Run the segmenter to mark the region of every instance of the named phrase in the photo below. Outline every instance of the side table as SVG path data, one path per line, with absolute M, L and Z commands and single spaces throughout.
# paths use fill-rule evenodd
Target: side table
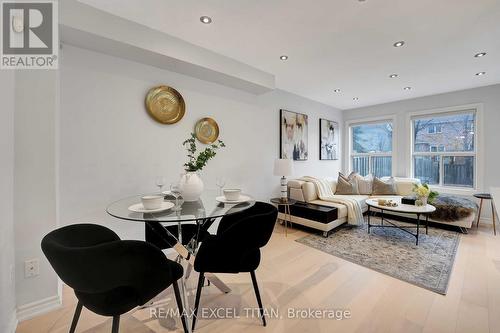
M 290 223 L 290 229 L 292 226 L 292 222 L 291 217 L 290 206 L 295 204 L 297 201 L 293 199 L 287 199 L 286 201 L 280 198 L 272 198 L 271 197 L 270 202 L 278 206 L 278 210 L 280 205 L 284 207 L 284 212 L 285 218 L 284 220 L 285 237 L 287 237 L 287 223 Z M 287 219 L 288 216 L 288 221 Z
M 487 193 L 477 193 L 472 195 L 480 200 L 480 203 L 476 227 L 480 226 L 479 225 L 481 214 L 483 200 L 490 200 L 491 202 L 492 216 L 493 223 L 494 235 L 496 235 L 496 228 L 495 223 L 496 225 L 495 216 L 495 212 L 493 200 L 491 194 Z

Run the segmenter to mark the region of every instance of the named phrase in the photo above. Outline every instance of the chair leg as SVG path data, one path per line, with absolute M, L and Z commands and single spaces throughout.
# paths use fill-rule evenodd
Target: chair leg
M 113 317 L 112 326 L 112 333 L 117 333 L 119 332 L 119 328 L 120 316 L 118 315 Z
M 200 299 L 203 286 L 205 278 L 204 273 L 205 272 L 201 272 L 199 273 L 199 277 L 196 295 L 194 308 L 193 311 L 192 325 L 192 329 L 194 332 L 196 322 Z
M 260 312 L 261 317 L 263 324 L 263 326 L 266 326 L 266 322 L 264 314 L 264 310 L 263 308 L 259 290 L 255 273 L 255 271 L 252 271 L 250 272 L 251 276 L 253 285 L 257 300 Z
M 178 284 L 178 281 L 174 281 L 176 282 L 173 282 L 173 287 L 176 301 L 178 309 L 180 314 L 180 318 L 183 326 L 184 332 L 187 333 L 188 331 L 185 309 L 182 302 Z
M 69 333 L 74 333 L 76 329 L 77 324 L 82 310 L 83 305 L 82 304 L 80 301 L 78 301 L 74 314 Z

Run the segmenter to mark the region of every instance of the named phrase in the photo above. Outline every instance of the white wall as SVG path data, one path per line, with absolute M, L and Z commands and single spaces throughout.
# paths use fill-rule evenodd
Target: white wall
M 58 279 L 42 253 L 40 243 L 44 235 L 57 227 L 57 154 L 56 138 L 57 134 L 56 120 L 59 96 L 57 83 L 58 71 L 49 71 L 33 70 L 16 72 L 15 99 L 14 134 L 15 138 L 14 147 L 15 164 L 14 179 L 14 215 L 16 274 L 16 291 L 18 314 L 20 320 L 45 307 L 57 305 L 58 301 Z M 24 278 L 24 262 L 30 259 L 40 259 L 39 276 L 28 278 Z M 32 304 L 42 300 L 44 304 Z
M 182 141 L 188 137 L 198 119 L 207 116 L 212 117 L 219 123 L 220 137 L 227 144 L 227 148 L 219 152 L 201 174 L 207 188 L 215 188 L 215 176 L 224 175 L 228 180 L 228 186 L 237 186 L 263 201 L 278 193 L 279 177 L 273 176 L 273 162 L 279 155 L 279 109 L 283 108 L 309 114 L 309 161 L 295 162 L 296 175 L 336 176 L 340 168 L 340 161 L 319 161 L 319 118 L 323 117 L 341 122 L 342 116 L 340 110 L 281 91 L 276 91 L 258 96 L 156 68 L 70 46 L 65 44 L 62 50 L 61 77 L 61 108 L 60 193 L 61 224 L 87 221 L 107 224 L 126 237 L 142 237 L 142 225 L 113 219 L 106 216 L 105 211 L 107 204 L 122 197 L 155 190 L 155 175 L 165 175 L 170 183 L 179 178 L 185 159 L 185 151 L 181 145 Z M 185 117 L 178 123 L 173 125 L 162 125 L 152 120 L 145 111 L 144 99 L 148 89 L 159 84 L 166 84 L 176 88 L 183 96 L 187 105 Z
M 13 327 L 15 324 L 15 310 L 16 302 L 15 297 L 14 262 L 14 231 L 13 208 L 13 181 L 14 159 L 14 88 L 15 77 L 14 71 L 1 71 L 0 76 L 0 93 L 2 104 L 0 108 L 1 112 L 0 133 L 0 268 L 0 332 L 13 332 Z
M 500 107 L 500 85 L 490 86 L 430 96 L 395 102 L 362 108 L 343 111 L 344 121 L 359 119 L 366 119 L 372 117 L 388 116 L 395 115 L 395 138 L 396 146 L 392 157 L 396 159 L 395 176 L 408 176 L 408 166 L 411 161 L 409 141 L 410 125 L 408 119 L 408 112 L 428 110 L 479 103 L 483 104 L 482 124 L 480 124 L 482 142 L 481 146 L 483 159 L 482 186 L 479 190 L 488 191 L 490 187 L 500 186 L 499 172 L 500 168 L 500 156 L 498 147 L 499 141 Z M 344 139 L 345 154 L 344 163 L 344 169 L 348 168 L 347 151 L 347 141 Z M 491 216 L 490 208 L 482 210 L 485 217 Z

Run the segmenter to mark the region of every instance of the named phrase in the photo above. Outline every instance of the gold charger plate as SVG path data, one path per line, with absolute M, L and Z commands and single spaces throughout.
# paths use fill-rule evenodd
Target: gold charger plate
M 176 123 L 182 119 L 185 113 L 185 103 L 183 97 L 178 91 L 171 87 L 165 86 L 158 86 L 150 89 L 145 100 L 146 108 L 151 117 L 157 121 L 164 124 L 172 124 Z
M 216 141 L 219 135 L 219 129 L 218 125 L 214 119 L 206 117 L 199 120 L 198 121 L 195 126 L 195 134 L 198 140 L 204 144 L 208 144 L 212 143 Z

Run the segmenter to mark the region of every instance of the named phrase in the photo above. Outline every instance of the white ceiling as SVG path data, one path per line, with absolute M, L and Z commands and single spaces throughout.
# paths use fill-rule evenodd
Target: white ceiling
M 357 0 L 101 0 L 79 0 L 84 3 L 158 30 L 240 61 L 275 75 L 278 88 L 342 109 L 346 109 L 500 83 L 500 0 L 368 0 L 361 2 Z M 198 18 L 203 15 L 212 16 L 213 24 L 203 25 Z M 405 40 L 405 47 L 393 48 L 393 42 Z M 474 58 L 474 54 L 484 51 L 488 53 L 484 58 Z M 287 61 L 278 60 L 283 53 L 290 57 Z M 391 73 L 400 74 L 397 79 L 388 78 Z M 403 91 L 405 86 L 411 86 L 413 90 Z M 341 93 L 333 93 L 336 88 L 342 89 Z M 484 70 L 486 75 L 474 76 Z

